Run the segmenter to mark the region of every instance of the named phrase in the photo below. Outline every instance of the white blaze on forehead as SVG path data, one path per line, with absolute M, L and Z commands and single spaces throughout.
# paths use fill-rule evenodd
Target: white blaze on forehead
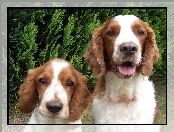
M 51 78 L 51 82 L 49 86 L 48 85 L 44 94 L 40 105 L 39 108 L 40 114 L 41 112 L 44 116 L 45 115 L 49 116 L 49 111 L 46 107 L 46 105 L 48 102 L 55 101 L 61 102 L 63 104 L 63 108 L 62 109 L 56 117 L 63 118 L 63 119 L 67 119 L 69 115 L 69 109 L 68 96 L 65 89 L 62 84 L 61 79 L 60 81 L 59 75 L 60 75 L 62 70 L 70 65 L 69 64 L 69 63 L 65 61 L 60 60 L 56 61 L 53 60 L 51 63 L 51 67 L 52 71 L 50 74 L 54 73 L 53 74 L 53 77 Z
M 68 105 L 66 104 L 68 99 L 66 92 L 61 83 L 61 81 L 58 77 L 63 68 L 66 68 L 69 64 L 67 62 L 63 61 L 54 61 L 51 63 L 51 67 L 53 72 L 53 78 L 51 78 L 51 83 L 47 88 L 43 96 L 43 101 L 42 99 L 41 106 L 42 104 L 42 103 L 47 102 L 54 100 L 56 101 L 55 99 L 59 98 L 62 102 L 62 103 Z
M 52 62 L 53 73 L 54 75 L 53 76 L 54 80 L 56 77 L 57 79 L 60 72 L 61 72 L 63 68 L 67 67 L 69 65 L 66 61 L 56 62 L 58 61 L 53 62 L 55 61 Z
M 119 15 L 113 18 L 116 20 L 121 26 L 121 24 L 127 26 L 125 25 L 130 26 L 136 19 L 140 19 L 139 18 L 133 15 Z
M 120 31 L 119 35 L 116 40 L 116 43 L 120 45 L 121 44 L 125 42 L 132 42 L 138 45 L 139 43 L 138 39 L 136 37 L 131 28 L 132 24 L 136 21 L 134 20 L 138 20 L 138 18 L 136 16 L 132 15 L 118 15 L 120 16 L 117 16 L 114 18 L 116 22 L 117 21 L 120 26 Z
M 47 90 L 49 93 L 49 96 L 53 96 L 49 98 L 51 98 L 54 99 L 56 95 L 56 99 L 57 97 L 61 100 L 65 100 L 63 101 L 68 100 L 64 98 L 68 98 L 65 96 L 67 96 L 65 90 L 62 85 L 61 81 L 58 77 L 63 68 L 66 68 L 68 65 L 68 63 L 64 61 L 59 62 L 55 61 L 52 62 L 53 76 L 50 86 L 48 86 L 48 90 L 47 89 L 46 92 L 47 94 Z
M 140 47 L 141 49 L 140 44 L 140 42 L 139 41 L 133 32 L 132 28 L 131 27 L 135 21 L 139 19 L 139 18 L 133 15 L 120 15 L 115 17 L 114 16 L 114 21 L 115 21 L 119 24 L 120 28 L 120 30 L 119 34 L 115 40 L 114 45 L 114 49 L 113 58 L 115 59 L 119 58 L 119 55 L 117 53 L 119 50 L 120 45 L 124 43 L 130 42 L 136 44 L 138 48 L 138 60 L 139 62 L 141 58 Z

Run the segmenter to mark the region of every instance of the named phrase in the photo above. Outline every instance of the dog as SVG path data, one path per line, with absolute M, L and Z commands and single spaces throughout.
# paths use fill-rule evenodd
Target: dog
M 133 15 L 118 15 L 103 23 L 101 27 L 97 28 L 93 31 L 92 38 L 91 42 L 86 51 L 84 55 L 85 60 L 88 62 L 92 69 L 94 74 L 98 79 L 94 91 L 93 95 L 94 97 L 93 101 L 92 110 L 93 115 L 95 124 L 153 124 L 157 116 L 157 112 L 154 85 L 149 79 L 149 77 L 152 73 L 153 66 L 157 61 L 159 57 L 159 50 L 157 46 L 155 38 L 155 34 L 153 30 L 148 24 L 137 17 Z M 95 132 L 158 132 L 160 128 L 160 125 L 125 125 L 101 126 L 95 125 Z
M 47 62 L 41 66 L 33 69 L 29 70 L 26 78 L 24 83 L 20 87 L 19 91 L 20 101 L 18 104 L 18 108 L 21 112 L 26 113 L 33 113 L 28 124 L 58 124 L 53 126 L 47 125 L 26 125 L 24 132 L 58 132 L 56 131 L 63 132 L 81 132 L 81 125 L 72 125 L 64 126 L 59 124 L 82 124 L 81 119 L 84 112 L 87 108 L 89 108 L 92 102 L 92 96 L 87 87 L 87 78 L 79 73 L 69 62 L 62 59 L 55 58 Z

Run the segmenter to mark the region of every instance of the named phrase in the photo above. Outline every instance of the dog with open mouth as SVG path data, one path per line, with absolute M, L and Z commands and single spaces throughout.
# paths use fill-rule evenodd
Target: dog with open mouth
M 152 73 L 153 66 L 157 61 L 159 57 L 159 51 L 156 43 L 154 30 L 149 26 L 147 22 L 144 22 L 139 18 L 133 15 L 119 15 L 103 23 L 103 25 L 98 28 L 94 29 L 91 42 L 84 55 L 85 60 L 88 62 L 92 69 L 94 74 L 98 79 L 94 91 L 93 95 L 94 97 L 92 109 L 95 124 L 153 124 L 155 121 L 158 114 L 157 109 L 155 95 L 154 84 L 149 80 L 149 76 L 153 74 Z M 101 126 L 95 125 L 95 132 L 128 132 L 155 132 L 159 131 L 160 127 L 159 125 L 123 125 Z

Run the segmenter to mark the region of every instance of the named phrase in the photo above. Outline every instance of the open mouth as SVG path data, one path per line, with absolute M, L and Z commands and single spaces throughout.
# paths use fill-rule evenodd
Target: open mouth
M 123 65 L 117 66 L 117 67 L 120 73 L 125 76 L 130 76 L 134 74 L 136 70 L 136 66 L 132 66 L 131 62 L 126 62 L 122 64 Z
M 123 63 L 121 64 L 123 65 L 113 66 L 112 67 L 112 71 L 120 77 L 129 78 L 133 76 L 134 76 L 134 74 L 136 71 L 136 66 L 134 65 L 132 65 L 132 63 L 128 61 Z

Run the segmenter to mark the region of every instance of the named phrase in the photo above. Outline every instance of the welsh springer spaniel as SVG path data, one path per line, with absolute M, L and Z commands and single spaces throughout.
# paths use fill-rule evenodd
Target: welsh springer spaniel
M 94 92 L 93 109 L 92 108 L 95 124 L 153 124 L 156 111 L 156 102 L 154 92 L 155 92 L 153 83 L 147 78 L 152 74 L 153 66 L 157 61 L 159 57 L 159 51 L 155 39 L 155 35 L 153 31 L 146 22 L 144 22 L 137 17 L 133 15 L 119 15 L 105 22 L 101 27 L 97 28 L 93 31 L 92 40 L 84 56 L 84 57 L 91 67 L 95 75 L 98 79 Z M 105 126 L 96 126 L 96 132 L 152 132 L 159 131 L 161 125 L 135 125 Z
M 63 132 L 81 132 L 81 127 L 78 125 L 74 126 L 64 126 L 60 124 L 81 124 L 81 118 L 83 114 L 84 110 L 88 108 L 92 102 L 92 97 L 90 93 L 87 88 L 87 81 L 86 77 L 81 75 L 71 64 L 64 60 L 60 59 L 52 59 L 43 65 L 34 69 L 29 70 L 25 81 L 20 87 L 19 94 L 20 98 L 20 102 L 18 104 L 18 108 L 21 112 L 26 113 L 30 113 L 34 110 L 30 119 L 29 124 L 58 124 L 60 125 L 49 126 L 51 125 L 26 125 L 24 132 L 58 132 L 56 131 Z

